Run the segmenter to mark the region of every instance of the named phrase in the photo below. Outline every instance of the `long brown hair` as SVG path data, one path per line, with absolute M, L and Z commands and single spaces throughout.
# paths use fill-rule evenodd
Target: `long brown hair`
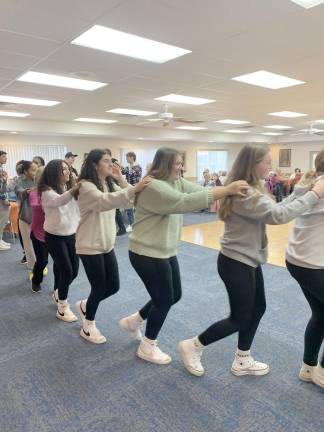
M 170 148 L 164 147 L 160 147 L 162 148 L 158 149 L 155 155 L 151 166 L 149 170 L 146 175 L 151 176 L 156 179 L 161 180 L 166 180 L 171 176 L 172 168 L 175 162 L 176 158 L 180 154 L 177 150 Z
M 264 188 L 256 171 L 256 167 L 264 158 L 269 152 L 268 146 L 261 144 L 247 144 L 239 152 L 227 177 L 225 184 L 226 185 L 238 180 L 244 180 L 253 188 L 261 193 L 265 192 Z M 233 196 L 226 196 L 221 200 L 221 204 L 219 212 L 219 217 L 223 220 L 230 215 L 233 200 Z
M 317 155 L 315 159 L 315 166 L 316 174 L 319 175 L 324 175 L 324 150 L 323 148 Z
M 67 165 L 66 161 L 58 159 L 54 159 L 49 162 L 45 167 L 37 185 L 39 196 L 43 192 L 52 189 L 59 194 L 62 194 L 65 190 L 65 188 L 69 190 L 74 186 L 75 182 L 70 170 L 70 177 L 68 182 L 64 186 L 62 183 L 63 170 L 62 163 Z

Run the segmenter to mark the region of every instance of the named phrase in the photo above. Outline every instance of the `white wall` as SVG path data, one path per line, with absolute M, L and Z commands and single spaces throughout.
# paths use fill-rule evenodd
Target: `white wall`
M 83 154 L 94 148 L 109 148 L 116 159 L 120 159 L 120 149 L 125 148 L 131 150 L 143 148 L 158 148 L 164 146 L 168 146 L 186 152 L 186 177 L 192 178 L 196 178 L 196 152 L 199 150 L 228 150 L 229 154 L 229 169 L 232 164 L 237 153 L 242 146 L 242 144 L 235 143 L 231 144 L 202 143 L 170 142 L 158 142 L 156 141 L 150 142 L 138 140 L 130 141 L 123 141 L 119 139 L 114 140 L 110 138 L 109 139 L 94 137 L 52 136 L 28 135 L 20 135 L 22 134 L 10 135 L 0 135 L 0 150 L 2 144 L 10 145 L 10 144 L 22 146 L 29 144 L 46 145 L 65 145 L 69 151 L 79 155 L 75 163 L 75 167 L 79 169 L 83 159 Z
M 272 163 L 273 168 L 275 169 L 279 167 L 279 149 L 291 149 L 291 168 L 281 168 L 283 172 L 287 172 L 290 173 L 294 171 L 294 168 L 300 168 L 304 173 L 310 169 L 310 152 L 317 151 L 324 149 L 324 139 L 323 141 L 286 143 L 282 144 L 279 143 L 271 145 Z

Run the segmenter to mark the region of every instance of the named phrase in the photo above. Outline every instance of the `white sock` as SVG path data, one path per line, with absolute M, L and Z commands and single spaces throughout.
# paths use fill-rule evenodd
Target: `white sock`
M 60 300 L 59 298 L 58 302 L 60 306 L 61 305 L 62 306 L 67 304 L 67 300 Z
M 157 341 L 156 340 L 152 340 L 148 338 L 145 336 L 144 336 L 142 340 L 147 343 L 151 345 L 155 345 L 153 344 Z
M 250 350 L 245 351 L 238 349 L 237 348 L 236 354 L 241 357 L 249 357 L 250 355 Z
M 89 329 L 87 328 L 92 327 L 95 325 L 95 321 L 92 321 L 85 319 L 83 324 L 85 329 Z
M 197 335 L 196 337 L 195 337 L 192 339 L 194 343 L 195 347 L 201 350 L 205 348 L 205 347 L 200 341 Z

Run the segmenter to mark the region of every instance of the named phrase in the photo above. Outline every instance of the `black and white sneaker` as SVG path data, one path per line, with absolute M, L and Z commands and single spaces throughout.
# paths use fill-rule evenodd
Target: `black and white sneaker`
M 33 293 L 38 293 L 42 291 L 40 290 L 42 290 L 40 285 L 37 285 L 32 282 L 31 285 L 31 289 Z
M 81 300 L 77 302 L 76 302 L 75 306 L 80 316 L 82 323 L 86 318 L 86 301 L 88 300 Z
M 51 296 L 54 304 L 57 306 L 58 304 L 59 299 L 58 298 L 58 291 L 57 289 L 53 291 Z

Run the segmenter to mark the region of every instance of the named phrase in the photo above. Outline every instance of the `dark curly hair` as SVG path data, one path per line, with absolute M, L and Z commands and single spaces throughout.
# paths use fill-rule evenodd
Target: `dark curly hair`
M 103 186 L 99 178 L 96 168 L 96 166 L 104 155 L 108 155 L 111 156 L 110 152 L 105 149 L 92 149 L 88 154 L 87 158 L 84 160 L 79 177 L 79 181 L 86 180 L 92 182 L 100 191 L 104 192 Z M 114 189 L 113 180 L 109 175 L 106 179 L 106 183 L 109 191 L 112 192 L 116 189 Z
M 46 165 L 38 183 L 38 193 L 41 195 L 42 192 L 52 189 L 59 194 L 61 194 L 67 189 L 68 190 L 74 187 L 75 181 L 69 169 L 70 175 L 69 181 L 66 184 L 66 189 L 62 183 L 63 170 L 62 166 L 63 162 L 68 167 L 69 167 L 67 163 L 63 160 L 58 159 L 54 159 Z

